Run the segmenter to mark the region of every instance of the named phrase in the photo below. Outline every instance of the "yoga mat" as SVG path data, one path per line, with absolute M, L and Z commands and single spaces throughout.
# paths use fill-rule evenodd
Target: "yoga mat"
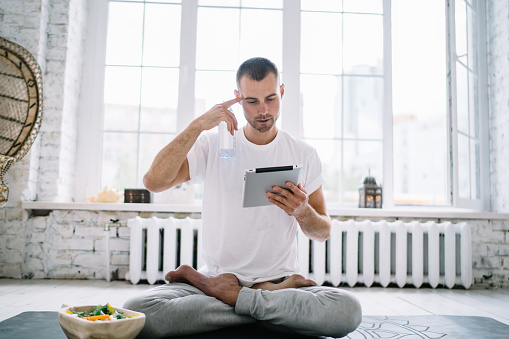
M 497 339 L 509 339 L 509 326 L 487 317 L 464 316 L 435 316 L 363 316 L 363 321 L 356 331 L 345 337 L 351 339 L 382 338 L 413 339 L 478 339 L 482 338 Z M 62 339 L 66 338 L 58 323 L 57 312 L 25 312 L 0 322 L 0 338 L 33 339 Z M 267 329 L 257 325 L 245 325 L 192 336 L 178 337 L 183 339 L 214 338 L 236 339 L 241 338 L 287 339 L 294 338 L 319 338 L 279 332 Z
M 58 322 L 58 312 L 44 311 L 39 312 L 24 312 L 13 317 L 0 322 L 0 338 L 19 339 L 67 339 Z
M 363 321 L 356 331 L 345 337 L 351 339 L 380 338 L 408 338 L 415 339 L 419 338 L 434 339 L 442 338 L 447 339 L 479 339 L 483 338 L 490 339 L 505 339 L 509 338 L 509 325 L 502 323 L 490 318 L 485 317 L 467 316 L 446 316 L 435 315 L 431 316 L 363 316 Z

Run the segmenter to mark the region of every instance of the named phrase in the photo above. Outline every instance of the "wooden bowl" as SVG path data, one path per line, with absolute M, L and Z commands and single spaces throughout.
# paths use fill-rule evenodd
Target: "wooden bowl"
M 133 316 L 137 314 L 135 317 L 123 319 L 107 321 L 93 321 L 82 319 L 67 313 L 65 311 L 80 312 L 84 311 L 88 313 L 94 309 L 97 305 L 87 305 L 85 306 L 71 306 L 61 308 L 58 314 L 58 321 L 67 338 L 72 339 L 96 339 L 100 338 L 123 339 L 134 339 L 142 329 L 145 323 L 145 314 L 125 309 L 113 307 L 117 310 L 127 316 Z

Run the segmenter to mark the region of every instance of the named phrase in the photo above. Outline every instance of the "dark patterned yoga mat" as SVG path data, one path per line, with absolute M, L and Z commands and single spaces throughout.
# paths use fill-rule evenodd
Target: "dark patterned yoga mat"
M 344 338 L 353 339 L 381 339 L 385 338 L 398 339 L 481 339 L 487 338 L 492 339 L 509 339 L 509 326 L 490 318 L 469 316 L 437 316 L 364 316 L 361 324 L 356 331 Z M 0 322 L 0 338 L 19 339 L 31 338 L 44 339 L 62 339 L 66 338 L 58 323 L 57 312 L 24 312 L 14 317 Z M 311 338 L 317 338 L 274 331 L 254 325 L 246 325 L 197 335 L 182 337 L 187 339 L 208 338 L 225 338 L 229 339 L 246 338 L 280 339 Z
M 469 316 L 442 316 L 437 315 L 433 316 L 364 316 L 361 324 L 357 330 L 346 337 L 350 339 L 384 338 L 399 339 L 459 339 L 476 338 L 505 339 L 509 338 L 509 326 L 490 318 Z

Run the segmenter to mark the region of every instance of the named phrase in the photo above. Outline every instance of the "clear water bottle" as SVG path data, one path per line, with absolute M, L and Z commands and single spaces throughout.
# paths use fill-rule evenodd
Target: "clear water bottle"
M 235 157 L 236 151 L 236 132 L 234 132 L 234 135 L 231 135 L 227 128 L 227 122 L 221 121 L 218 126 L 219 133 L 218 154 L 220 158 L 228 158 Z

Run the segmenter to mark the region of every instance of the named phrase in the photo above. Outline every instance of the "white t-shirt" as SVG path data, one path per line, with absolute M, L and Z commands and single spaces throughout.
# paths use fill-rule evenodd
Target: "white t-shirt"
M 202 254 L 206 267 L 199 269 L 202 273 L 212 276 L 224 273 L 234 273 L 244 286 L 250 286 L 254 283 L 272 280 L 300 272 L 297 257 L 296 231 L 299 226 L 294 216 L 289 216 L 276 205 L 246 208 L 242 208 L 242 195 L 245 170 L 260 167 L 295 165 L 302 165 L 301 182 L 309 195 L 321 186 L 324 180 L 321 163 L 316 150 L 309 145 L 292 137 L 280 129 L 275 139 L 267 145 L 256 145 L 247 140 L 241 128 L 236 135 L 236 156 L 232 158 L 218 158 L 218 133 L 206 132 L 201 135 L 187 156 L 189 164 L 190 183 L 204 183 L 202 214 Z

